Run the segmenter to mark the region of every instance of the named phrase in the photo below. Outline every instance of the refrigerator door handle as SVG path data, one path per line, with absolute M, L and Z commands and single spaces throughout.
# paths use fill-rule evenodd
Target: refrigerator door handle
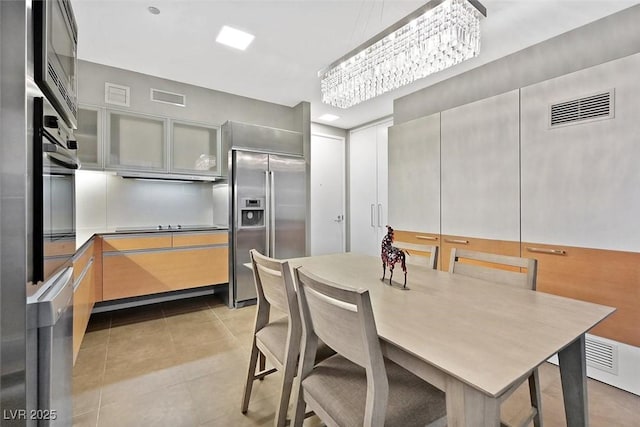
M 271 257 L 275 259 L 276 253 L 275 218 L 275 176 L 273 171 L 269 171 L 270 177 L 270 199 L 269 197 L 270 206 L 268 206 L 270 213 L 270 231 L 271 247 L 272 253 Z
M 265 209 L 265 256 L 270 257 L 272 256 L 270 251 L 271 245 L 270 246 L 271 226 L 271 198 L 270 171 L 266 169 L 265 174 L 265 183 L 266 197 L 264 209 Z

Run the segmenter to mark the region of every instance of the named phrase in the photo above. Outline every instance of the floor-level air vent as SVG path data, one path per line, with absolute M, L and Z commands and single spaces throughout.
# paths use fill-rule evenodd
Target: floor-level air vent
M 614 117 L 614 90 L 612 90 L 581 98 L 550 105 L 550 126 L 555 127 L 588 122 L 596 120 L 608 119 Z
M 173 93 L 165 91 L 152 88 L 151 91 L 151 100 L 157 102 L 165 103 L 174 105 L 179 106 L 186 106 L 186 96 L 182 94 Z
M 585 341 L 586 357 L 587 364 L 592 367 L 617 375 L 618 371 L 618 349 L 616 345 L 610 344 L 604 341 L 598 340 L 588 336 Z

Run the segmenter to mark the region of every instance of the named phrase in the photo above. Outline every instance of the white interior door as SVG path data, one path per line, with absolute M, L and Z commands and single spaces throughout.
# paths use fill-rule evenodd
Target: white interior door
M 310 170 L 311 178 L 311 210 L 310 214 L 311 234 L 311 255 L 345 252 L 345 231 L 344 227 L 345 203 L 345 142 L 344 138 L 321 135 L 312 135 L 311 142 L 311 166 Z

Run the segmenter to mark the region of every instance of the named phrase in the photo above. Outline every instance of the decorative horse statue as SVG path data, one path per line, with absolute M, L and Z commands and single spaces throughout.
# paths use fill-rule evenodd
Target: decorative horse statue
M 386 225 L 388 232 L 382 241 L 381 248 L 381 254 L 383 270 L 383 276 L 381 280 L 384 281 L 386 273 L 386 267 L 389 266 L 390 275 L 389 282 L 390 286 L 392 280 L 394 267 L 397 262 L 399 262 L 404 273 L 404 286 L 406 289 L 406 277 L 407 273 L 406 262 L 406 255 L 409 252 L 393 246 L 392 245 L 394 238 L 394 230 L 390 225 Z

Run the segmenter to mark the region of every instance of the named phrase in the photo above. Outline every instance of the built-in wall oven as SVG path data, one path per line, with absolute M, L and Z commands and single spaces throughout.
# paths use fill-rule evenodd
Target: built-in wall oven
M 78 29 L 72 8 L 69 0 L 34 0 L 33 5 L 35 56 L 34 61 L 34 75 L 36 82 L 46 96 L 62 116 L 67 125 L 77 129 L 77 41 Z
M 80 165 L 75 154 L 76 142 L 73 133 L 53 107 L 45 98 L 34 98 L 34 128 L 33 239 L 33 282 L 27 285 L 27 403 L 28 425 L 61 426 L 71 425 L 72 413 L 71 397 L 73 320 L 73 273 L 72 258 L 76 249 L 75 214 L 75 171 Z

